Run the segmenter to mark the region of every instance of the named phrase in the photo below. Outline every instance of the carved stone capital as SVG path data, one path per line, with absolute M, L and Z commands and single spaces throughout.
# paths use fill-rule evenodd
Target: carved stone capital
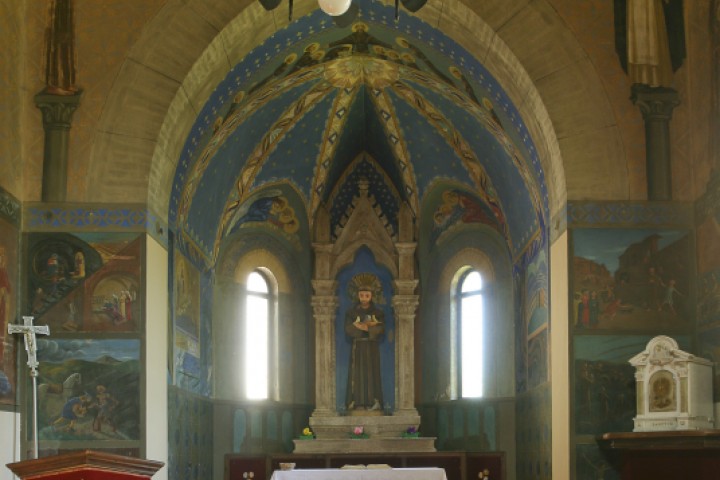
M 316 295 L 312 297 L 311 304 L 316 321 L 324 321 L 331 320 L 334 316 L 338 306 L 338 302 L 336 296 L 320 296 Z
M 394 295 L 392 303 L 394 310 L 397 315 L 399 320 L 410 315 L 413 319 L 419 303 L 419 296 L 415 295 Z
M 397 251 L 399 255 L 414 255 L 415 251 L 417 247 L 417 243 L 415 242 L 410 243 L 410 242 L 399 242 L 395 244 Z
M 35 96 L 35 102 L 37 107 L 42 111 L 43 123 L 45 129 L 70 129 L 71 125 L 72 117 L 79 104 L 82 95 L 82 91 L 74 95 L 53 95 L 45 93 L 40 93 Z
M 406 280 L 396 280 L 392 283 L 394 283 L 396 293 L 395 297 L 400 296 L 413 296 L 419 282 L 418 280 L 412 279 Z
M 657 120 L 670 121 L 673 109 L 680 104 L 678 92 L 674 89 L 662 87 L 650 87 L 645 85 L 637 84 L 633 86 L 631 98 L 634 104 L 638 106 L 645 120 Z
M 337 282 L 334 280 L 322 280 L 316 279 L 311 282 L 315 293 L 315 297 L 327 297 L 334 296 L 337 286 Z

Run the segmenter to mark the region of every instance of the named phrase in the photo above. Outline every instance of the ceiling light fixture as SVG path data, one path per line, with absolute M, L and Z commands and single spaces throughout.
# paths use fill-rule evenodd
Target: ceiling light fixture
M 318 0 L 319 8 L 325 13 L 332 17 L 336 25 L 342 27 L 349 26 L 357 16 L 359 11 L 358 5 L 351 0 Z M 395 20 L 399 20 L 399 9 L 400 3 L 410 12 L 416 12 L 427 3 L 427 0 L 395 0 Z M 258 0 L 265 10 L 272 10 L 278 7 L 282 0 Z M 288 0 L 289 4 L 288 20 L 292 21 L 293 4 L 293 0 Z
M 318 4 L 321 10 L 327 14 L 334 17 L 342 15 L 346 13 L 349 9 L 352 3 L 352 0 L 318 0 Z

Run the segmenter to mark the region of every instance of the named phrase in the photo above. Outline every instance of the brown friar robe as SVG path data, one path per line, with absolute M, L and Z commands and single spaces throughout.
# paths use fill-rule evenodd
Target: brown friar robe
M 370 408 L 377 402 L 381 407 L 383 403 L 379 344 L 384 331 L 384 313 L 371 302 L 367 309 L 363 309 L 359 304 L 348 310 L 345 315 L 344 323 L 346 334 L 352 338 L 352 342 L 346 400 L 345 404 L 349 405 L 353 403 L 355 408 L 360 407 Z M 368 333 L 355 327 L 355 322 L 363 322 L 373 317 L 381 323 L 369 328 Z

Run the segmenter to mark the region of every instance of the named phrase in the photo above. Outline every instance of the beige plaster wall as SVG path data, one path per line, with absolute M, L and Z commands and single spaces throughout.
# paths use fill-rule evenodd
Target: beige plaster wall
M 68 201 L 149 203 L 157 212 L 166 213 L 171 179 L 184 137 L 215 82 L 254 45 L 288 22 L 284 9 L 266 13 L 255 1 L 107 0 L 76 0 L 76 34 L 78 61 L 78 85 L 84 89 L 83 100 L 75 114 L 70 139 Z M 645 199 L 644 136 L 641 116 L 629 99 L 629 84 L 614 51 L 612 2 L 593 0 L 580 3 L 570 0 L 431 0 L 419 13 L 422 19 L 448 33 L 485 63 L 505 84 L 511 97 L 519 106 L 537 144 L 550 185 L 552 211 L 557 211 L 567 199 L 632 200 Z M 0 0 L 0 19 L 8 61 L 2 62 L 0 87 L 8 106 L 0 112 L 3 128 L 0 141 L 0 186 L 24 200 L 35 201 L 40 199 L 43 134 L 40 115 L 31 98 L 43 88 L 44 32 L 48 14 L 48 3 L 23 0 Z M 702 192 L 710 168 L 709 135 L 711 54 L 707 2 L 686 2 L 688 59 L 675 76 L 682 103 L 674 113 L 672 125 L 674 197 L 678 200 L 692 200 Z M 297 0 L 296 17 L 314 8 L 314 0 Z
M 568 262 L 568 232 L 564 231 L 550 247 L 550 269 L 553 273 L 550 277 L 550 376 L 552 396 L 552 476 L 554 480 L 571 480 L 571 466 L 570 455 L 571 450 L 570 441 L 570 370 L 568 346 L 570 341 L 568 302 L 569 291 L 567 282 Z
M 20 431 L 21 427 L 20 414 L 14 412 L 0 411 L 0 446 L 1 444 L 0 453 L 0 480 L 17 480 L 17 478 L 10 470 L 5 467 L 6 464 L 21 461 L 20 438 L 21 438 Z
M 153 460 L 164 462 L 164 466 L 153 476 L 153 480 L 168 480 L 168 474 L 168 397 L 168 323 L 169 319 L 168 304 L 168 254 L 164 247 L 158 243 L 150 236 L 146 236 L 147 241 L 146 260 L 146 290 L 147 300 L 146 305 L 145 360 L 146 364 L 145 375 L 145 415 L 144 420 L 146 436 L 146 458 Z
M 592 148 L 583 135 L 568 139 L 561 133 L 568 186 L 568 198 L 572 200 L 600 199 L 617 200 L 645 200 L 647 193 L 645 165 L 644 123 L 639 110 L 630 99 L 631 82 L 621 67 L 614 46 L 613 3 L 605 0 L 591 0 L 580 3 L 574 0 L 549 0 L 584 51 L 600 83 L 601 88 L 610 103 L 612 121 L 605 126 L 606 132 L 612 132 L 614 144 L 606 146 L 577 165 L 567 150 L 580 152 Z M 673 200 L 692 201 L 704 192 L 712 161 L 710 140 L 711 88 L 712 61 L 709 13 L 710 2 L 685 1 L 685 21 L 687 58 L 675 75 L 675 87 L 682 103 L 674 110 L 671 125 Z M 618 197 L 611 187 L 623 173 L 626 178 L 626 192 Z M 616 168 L 605 168 L 615 157 L 622 162 Z M 578 102 L 582 108 L 591 107 L 579 97 Z
M 710 1 L 685 1 L 685 9 L 686 40 L 688 55 L 683 65 L 676 73 L 676 87 L 680 95 L 681 103 L 673 113 L 671 127 L 673 199 L 683 201 L 693 201 L 705 192 L 713 162 L 711 119 L 712 113 L 712 92 L 713 86 L 712 76 L 713 62 L 710 26 Z
M 135 188 L 143 188 L 142 198 L 131 199 L 126 195 L 119 194 L 115 201 L 125 203 L 129 202 L 144 203 L 147 184 L 142 182 L 147 166 L 126 161 L 137 142 L 115 136 L 119 150 L 125 153 L 118 158 L 110 159 L 92 155 L 97 138 L 103 134 L 99 129 L 99 121 L 110 99 L 108 95 L 121 69 L 128 61 L 128 51 L 137 41 L 147 23 L 166 0 L 131 1 L 125 0 L 74 0 L 75 13 L 77 68 L 77 85 L 84 90 L 80 105 L 74 114 L 69 142 L 68 175 L 68 201 L 96 201 L 98 196 L 94 190 L 99 184 L 88 181 L 91 159 L 104 163 L 110 161 L 102 188 L 113 188 L 121 179 L 131 180 L 135 187 L 124 186 L 125 194 Z M 41 193 L 44 134 L 40 112 L 35 106 L 33 96 L 44 88 L 45 30 L 48 22 L 50 2 L 29 0 L 0 0 L 0 4 L 9 4 L 21 12 L 21 35 L 4 44 L 16 45 L 19 40 L 22 50 L 8 49 L 19 58 L 10 64 L 22 75 L 17 94 L 9 98 L 18 97 L 18 108 L 23 114 L 19 127 L 21 134 L 17 143 L 22 155 L 22 166 L 14 165 L 18 169 L 23 169 L 18 196 L 25 201 L 40 201 Z M 0 158 L 0 171 L 5 168 L 5 158 Z M 147 91 L 148 96 L 161 93 L 156 89 Z M 6 142 L 0 142 L 1 148 L 6 148 Z M 4 60 L 1 69 L 7 68 Z M 3 177 L 0 181 L 5 188 Z
M 24 71 L 22 67 L 25 49 L 25 2 L 14 0 L 0 0 L 0 44 L 14 48 L 3 48 L 2 62 L 0 62 L 0 98 L 2 98 L 2 108 L 0 108 L 0 185 L 12 195 L 21 199 L 23 193 L 23 187 L 22 183 L 24 159 L 21 139 L 23 130 L 21 121 L 24 112 L 23 91 L 23 77 Z

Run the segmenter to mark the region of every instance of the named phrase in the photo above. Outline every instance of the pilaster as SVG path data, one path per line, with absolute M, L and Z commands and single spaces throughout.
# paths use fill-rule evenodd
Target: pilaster
M 338 305 L 337 296 L 322 293 L 335 290 L 335 282 L 329 281 L 316 281 L 312 282 L 315 290 L 319 294 L 313 295 L 311 303 L 315 320 L 315 359 L 316 367 L 315 410 L 312 416 L 325 416 L 336 415 L 336 397 L 335 372 L 336 356 L 334 319 Z
M 407 415 L 417 415 L 414 396 L 415 389 L 414 380 L 414 326 L 416 313 L 419 302 L 419 295 L 397 294 L 393 298 L 392 303 L 396 319 L 396 414 Z M 417 281 L 396 281 L 396 287 L 398 291 L 411 289 L 409 284 L 413 284 L 412 291 L 417 285 Z

